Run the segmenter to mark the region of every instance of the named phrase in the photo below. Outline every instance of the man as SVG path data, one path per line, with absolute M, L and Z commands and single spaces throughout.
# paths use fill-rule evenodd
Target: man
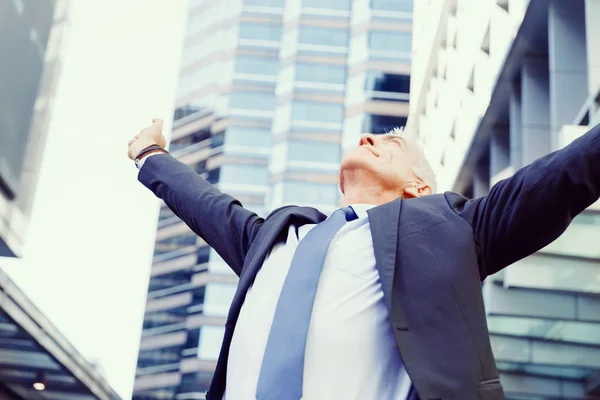
M 505 399 L 489 341 L 480 283 L 488 276 L 549 244 L 565 230 L 573 218 L 600 197 L 600 130 L 598 126 L 562 150 L 547 155 L 494 186 L 486 196 L 471 201 L 455 193 L 436 194 L 433 174 L 418 145 L 400 132 L 384 135 L 363 135 L 358 146 L 345 157 L 340 168 L 340 185 L 344 207 L 328 217 L 313 208 L 291 206 L 275 210 L 265 220 L 245 209 L 237 200 L 216 190 L 192 170 L 165 153 L 160 119 L 129 142 L 129 155 L 140 167 L 139 180 L 159 197 L 200 236 L 218 252 L 240 278 L 226 323 L 224 340 L 213 381 L 207 395 L 208 400 L 375 399 Z

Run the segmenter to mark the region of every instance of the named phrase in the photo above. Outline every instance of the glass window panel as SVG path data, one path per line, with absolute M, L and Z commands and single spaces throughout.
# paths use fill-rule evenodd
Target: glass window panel
M 299 34 L 298 43 L 303 44 L 321 45 L 345 47 L 348 45 L 348 39 L 349 35 L 347 29 L 333 28 L 329 28 L 303 25 L 299 29 Z
M 276 76 L 279 71 L 279 60 L 275 58 L 244 56 L 237 56 L 235 64 L 235 73 L 240 73 L 261 75 Z
M 402 12 L 413 12 L 413 2 L 417 0 L 371 0 L 371 8 L 375 10 L 393 11 Z
M 402 117 L 382 115 L 367 115 L 365 119 L 364 119 L 362 131 L 377 134 L 386 133 L 396 128 L 405 126 L 407 121 L 407 117 Z
M 276 98 L 274 93 L 253 92 L 234 92 L 230 94 L 229 105 L 230 108 L 234 108 L 265 111 L 274 111 L 276 106 Z
M 342 10 L 350 10 L 351 0 L 302 0 L 302 6 L 308 8 L 320 8 Z
M 185 149 L 193 145 L 204 141 L 210 138 L 211 135 L 210 128 L 204 128 L 182 138 L 174 140 L 170 143 L 169 147 L 169 151 L 173 152 Z
M 346 79 L 346 67 L 344 66 L 321 64 L 298 63 L 296 66 L 296 81 L 338 84 L 344 84 Z
M 225 144 L 229 145 L 251 147 L 264 148 L 269 147 L 271 143 L 271 131 L 267 129 L 256 128 L 252 127 L 243 127 L 234 126 L 227 128 L 225 136 Z
M 181 307 L 179 308 L 162 312 L 152 313 L 144 315 L 143 329 L 149 329 L 169 325 L 185 322 L 187 315 L 186 307 Z
M 600 345 L 600 324 L 595 323 L 572 321 L 560 321 L 536 318 L 507 317 L 503 316 L 488 316 L 488 325 L 490 333 L 531 337 L 560 341 L 589 344 Z
M 300 101 L 296 101 L 293 105 L 292 116 L 292 120 L 310 121 L 339 123 L 343 120 L 344 108 L 342 104 Z
M 144 368 L 154 366 L 170 364 L 174 363 L 178 363 L 181 357 L 180 353 L 182 348 L 181 346 L 172 346 L 174 347 L 169 347 L 147 350 L 141 350 L 138 355 L 138 359 L 137 368 Z
M 229 308 L 237 287 L 235 284 L 231 284 L 211 282 L 206 285 L 206 288 L 204 302 L 204 314 L 214 316 L 227 316 Z
M 281 25 L 277 24 L 259 23 L 243 22 L 240 26 L 240 38 L 243 39 L 261 40 L 270 41 L 279 41 L 281 37 Z
M 588 346 L 580 346 L 564 344 L 558 346 L 554 343 L 541 341 L 532 343 L 532 360 L 534 363 L 567 366 L 568 367 L 572 366 L 600 368 L 600 348 Z
M 220 350 L 224 335 L 225 329 L 223 326 L 203 326 L 200 333 L 200 336 L 198 352 L 198 357 L 205 360 L 217 360 L 219 355 Z
M 181 398 L 187 397 L 182 393 L 189 393 L 196 392 L 205 393 L 209 389 L 213 374 L 212 372 L 201 371 L 199 372 L 182 374 L 181 385 L 180 383 L 178 394 Z M 149 399 L 138 399 L 134 396 L 134 400 L 151 400 Z M 178 397 L 172 396 L 167 399 L 171 400 Z
M 579 257 L 596 258 L 600 258 L 600 248 L 597 244 L 597 233 L 600 226 L 600 214 L 585 213 L 576 216 L 565 232 L 560 237 L 541 251 L 556 254 Z
M 600 285 L 598 285 L 598 270 L 596 261 L 558 257 L 544 256 L 539 254 L 535 254 L 515 263 L 504 270 L 504 283 L 510 286 L 534 288 L 562 291 L 570 291 L 594 293 L 600 293 Z
M 285 182 L 284 195 L 286 204 L 287 203 L 330 204 L 337 204 L 338 189 L 337 185 L 320 183 L 306 182 Z
M 283 8 L 285 5 L 285 1 L 287 0 L 244 0 L 244 5 L 260 6 L 275 7 L 279 7 Z
M 371 50 L 382 51 L 401 52 L 410 53 L 412 50 L 412 34 L 409 32 L 401 32 L 379 31 L 371 31 L 369 34 L 369 47 Z
M 234 274 L 232 270 L 229 266 L 213 248 L 210 248 L 210 259 L 208 271 L 215 274 L 228 274 L 232 275 Z
M 226 164 L 221 167 L 220 181 L 224 183 L 255 184 L 253 185 L 269 185 L 269 176 L 267 168 L 263 166 L 243 165 L 237 164 Z
M 505 362 L 498 362 L 497 365 L 498 369 L 502 372 L 508 372 L 518 374 L 533 374 L 533 375 L 573 379 L 582 379 L 593 373 L 593 369 L 546 366 Z
M 340 146 L 335 143 L 309 141 L 295 140 L 289 140 L 289 152 L 288 156 L 289 160 L 294 161 L 323 162 L 322 163 L 340 163 Z
M 393 92 L 398 93 L 410 93 L 410 75 L 394 74 L 371 70 L 367 72 L 364 89 L 369 91 Z
M 190 232 L 191 233 L 175 235 L 156 241 L 154 251 L 154 256 L 158 256 L 167 253 L 185 248 L 196 244 L 197 238 L 194 233 Z M 178 217 L 174 217 L 173 220 L 166 222 L 173 222 L 169 225 L 182 224 Z
M 135 400 L 170 400 L 174 398 L 176 393 L 179 393 L 176 387 L 165 387 L 156 390 L 152 390 L 136 391 L 136 392 L 133 398 Z

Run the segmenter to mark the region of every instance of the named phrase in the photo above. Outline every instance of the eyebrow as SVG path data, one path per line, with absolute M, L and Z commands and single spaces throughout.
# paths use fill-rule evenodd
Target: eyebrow
M 406 145 L 406 143 L 405 139 L 400 136 L 387 134 L 389 135 L 385 135 L 383 139 L 387 142 L 389 142 L 393 140 L 399 140 L 404 144 L 402 145 Z

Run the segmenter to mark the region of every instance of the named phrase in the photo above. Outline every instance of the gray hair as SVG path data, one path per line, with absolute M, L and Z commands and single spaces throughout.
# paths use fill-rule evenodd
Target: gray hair
M 407 152 L 411 155 L 411 168 L 416 177 L 430 186 L 433 193 L 436 193 L 437 188 L 435 174 L 417 138 L 408 132 L 402 127 L 400 128 L 396 128 L 391 131 L 386 133 L 385 135 L 397 136 L 402 138 L 406 144 L 407 148 Z

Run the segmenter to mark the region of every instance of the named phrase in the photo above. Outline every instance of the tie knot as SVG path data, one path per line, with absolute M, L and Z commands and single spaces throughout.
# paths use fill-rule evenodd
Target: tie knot
M 351 206 L 347 206 L 340 209 L 342 211 L 345 213 L 346 219 L 348 221 L 352 221 L 356 219 L 358 219 L 358 217 L 354 210 L 353 210 Z

